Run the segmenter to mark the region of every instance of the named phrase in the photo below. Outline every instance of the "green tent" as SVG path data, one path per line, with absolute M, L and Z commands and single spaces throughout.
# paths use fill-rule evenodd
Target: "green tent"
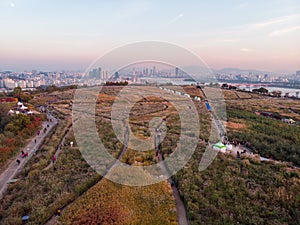
M 213 149 L 216 150 L 223 152 L 227 151 L 226 150 L 226 145 L 225 145 L 221 142 L 219 142 L 213 145 Z

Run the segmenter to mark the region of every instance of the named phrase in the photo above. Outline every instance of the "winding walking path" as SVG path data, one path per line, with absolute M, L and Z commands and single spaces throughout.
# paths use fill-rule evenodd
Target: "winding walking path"
M 0 199 L 4 196 L 5 192 L 7 189 L 10 181 L 20 173 L 26 164 L 35 153 L 42 144 L 44 140 L 47 135 L 57 123 L 58 121 L 57 119 L 50 114 L 47 114 L 47 118 L 51 121 L 46 121 L 42 123 L 42 128 L 40 134 L 33 137 L 31 141 L 23 148 L 24 153 L 28 153 L 28 157 L 24 158 L 21 158 L 20 155 L 16 156 L 9 165 L 0 175 Z M 20 160 L 20 164 L 19 164 L 15 161 L 18 159 Z M 47 128 L 46 132 L 42 131 L 46 128 Z
M 177 217 L 179 225 L 189 225 L 189 221 L 188 221 L 186 208 L 180 196 L 179 192 L 177 188 L 174 183 L 174 185 L 171 185 L 172 190 L 175 201 L 177 214 Z M 162 161 L 162 164 L 161 162 L 160 166 L 164 174 L 168 177 L 170 177 L 168 170 L 165 164 L 161 153 L 160 144 L 160 135 L 161 137 L 160 130 L 160 126 L 163 124 L 161 123 L 156 130 L 155 141 L 155 150 L 157 151 L 158 155 L 158 161 Z M 170 178 L 167 180 L 171 183 L 172 182 L 171 178 Z

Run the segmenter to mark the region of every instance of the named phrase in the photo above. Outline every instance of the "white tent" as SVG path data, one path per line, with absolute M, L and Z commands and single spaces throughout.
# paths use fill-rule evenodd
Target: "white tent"
M 230 144 L 226 144 L 226 150 L 232 150 L 233 146 Z
M 19 106 L 23 106 L 23 103 L 22 102 L 18 102 L 17 105 Z
M 201 101 L 201 98 L 197 96 L 195 96 L 194 99 L 196 101 Z
M 29 108 L 23 105 L 21 106 L 21 110 L 25 110 Z

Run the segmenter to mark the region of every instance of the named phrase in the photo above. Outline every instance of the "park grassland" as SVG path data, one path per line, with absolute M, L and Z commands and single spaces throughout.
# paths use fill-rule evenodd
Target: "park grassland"
M 115 218 L 116 209 L 113 207 L 120 207 L 124 202 L 124 213 L 129 216 L 130 220 L 129 225 L 132 221 L 139 225 L 143 221 L 149 224 L 177 224 L 175 203 L 168 183 L 163 183 L 142 188 L 136 188 L 124 187 L 104 180 L 100 182 L 101 176 L 96 173 L 85 161 L 82 157 L 77 147 L 77 144 L 72 130 L 66 138 L 66 143 L 74 142 L 73 149 L 69 146 L 63 146 L 62 151 L 57 161 L 54 166 L 50 166 L 51 159 L 59 145 L 65 133 L 71 122 L 71 107 L 56 92 L 53 105 L 52 113 L 60 120 L 56 128 L 48 135 L 43 146 L 32 158 L 25 167 L 23 171 L 18 177 L 18 181 L 10 186 L 4 198 L 1 200 L 0 217 L 1 224 L 22 224 L 21 217 L 28 214 L 30 217 L 28 224 L 44 224 L 54 215 L 57 209 L 70 205 L 76 204 L 78 197 L 85 193 L 89 196 L 90 191 L 95 190 L 89 188 L 97 184 L 94 188 L 98 188 L 106 194 L 97 198 L 87 199 L 83 197 L 87 202 L 83 205 L 95 204 L 91 201 L 99 202 L 99 198 L 103 204 L 98 206 L 97 211 L 92 211 L 94 216 L 89 216 L 94 222 L 105 215 L 107 220 L 111 224 L 109 218 Z M 124 146 L 118 141 L 114 134 L 110 121 L 110 116 L 107 109 L 110 109 L 114 96 L 117 92 L 113 88 L 105 90 L 112 95 L 103 94 L 97 103 L 99 105 L 96 117 L 97 128 L 99 129 L 99 136 L 107 149 L 117 158 Z M 118 199 L 113 197 L 116 193 L 120 196 Z M 134 160 L 138 160 L 138 156 L 134 155 Z M 78 213 L 84 219 L 86 215 Z M 71 217 L 67 221 L 72 221 Z M 112 202 L 112 198 L 116 201 Z
M 101 181 L 70 205 L 63 214 L 58 224 L 90 224 L 94 223 L 107 224 L 177 224 L 176 206 L 169 182 L 163 182 L 149 186 L 137 187 L 126 186 L 117 184 L 103 178 Z M 97 110 L 96 121 L 101 139 L 107 149 L 116 149 L 111 152 L 116 158 L 124 146 L 118 144 L 111 125 L 109 124 L 110 118 L 109 112 L 115 96 L 120 88 L 104 88 L 104 93 L 99 94 L 96 110 Z M 163 110 L 167 108 L 159 99 L 153 98 L 142 100 L 135 104 L 131 112 L 129 121 L 133 134 L 141 138 L 146 138 L 150 135 L 148 129 L 149 121 L 155 116 L 163 116 L 166 112 Z M 121 160 L 131 165 L 150 165 L 155 163 L 154 158 L 155 152 L 150 150 L 145 152 L 135 151 L 128 148 Z M 115 146 L 118 146 L 118 152 Z
M 207 224 L 293 224 L 300 224 L 300 175 L 299 170 L 292 169 L 285 164 L 278 164 L 261 162 L 254 159 L 246 158 L 238 160 L 234 157 L 230 155 L 219 154 L 210 166 L 205 171 L 199 172 L 198 170 L 199 162 L 204 150 L 204 146 L 197 149 L 193 157 L 183 170 L 175 175 L 174 179 L 187 208 L 189 220 L 192 225 Z
M 256 115 L 251 112 L 244 111 L 237 109 L 231 108 L 233 109 L 228 110 L 228 115 L 233 118 L 233 121 L 237 119 L 241 123 L 246 125 L 246 129 L 232 130 L 229 131 L 228 136 L 232 139 L 236 139 L 242 141 L 246 143 L 247 147 L 251 148 L 256 153 L 268 158 L 271 157 L 274 159 L 278 160 L 291 162 L 295 165 L 300 166 L 300 153 L 299 149 L 300 143 L 300 128 L 295 126 L 288 125 L 280 121 L 276 121 L 269 118 L 265 118 L 261 116 Z
M 176 209 L 170 185 L 165 182 L 149 186 L 137 187 L 124 186 L 112 182 L 106 179 L 104 179 L 97 184 L 74 202 L 66 211 L 60 219 L 61 224 L 91 224 L 96 223 L 105 225 L 122 224 L 158 224 L 177 224 Z
M 237 159 L 233 156 L 220 153 L 210 166 L 204 171 L 198 172 L 199 163 L 205 149 L 205 145 L 199 145 L 189 163 L 178 173 L 173 178 L 186 205 L 190 222 L 195 225 L 204 224 L 300 224 L 300 170 L 292 167 L 290 161 L 299 166 L 299 128 L 268 118 L 253 114 L 255 110 L 278 112 L 299 119 L 297 115 L 290 113 L 288 107 L 299 108 L 299 101 L 271 98 L 266 98 L 262 96 L 243 92 L 224 91 L 227 107 L 228 125 L 227 129 L 229 140 L 237 140 L 243 142 L 255 152 L 267 157 L 271 155 L 276 159 L 286 161 L 281 163 L 269 162 L 262 162 L 254 158 L 247 158 Z
M 58 91 L 50 96 L 46 95 L 39 97 L 46 102 L 51 100 L 55 116 L 61 119 L 59 123 L 47 137 L 43 146 L 25 167 L 16 183 L 11 184 L 6 195 L 0 202 L 0 224 L 22 224 L 21 217 L 28 214 L 30 218 L 27 224 L 44 224 L 53 216 L 58 208 L 64 208 L 62 215 L 55 224 L 84 224 L 100 222 L 104 224 L 177 224 L 175 203 L 168 183 L 164 182 L 146 187 L 133 187 L 123 186 L 102 178 L 84 160 L 79 150 L 72 130 L 66 138 L 66 143 L 74 142 L 74 146 L 65 145 L 54 166 L 49 166 L 52 157 L 71 122 L 71 101 L 73 91 L 63 92 Z M 209 113 L 202 102 L 194 102 L 199 114 L 200 130 L 199 143 L 195 153 L 186 166 L 173 177 L 187 209 L 190 224 L 300 224 L 300 177 L 299 170 L 292 168 L 290 163 L 261 162 L 251 158 L 238 159 L 229 155 L 220 154 L 204 172 L 198 172 L 199 163 L 205 148 L 205 141 L 209 140 L 211 124 Z M 291 152 L 298 144 L 299 128 L 253 114 L 254 110 L 266 111 L 271 110 L 298 119 L 297 115 L 291 114 L 288 108 L 299 108 L 295 102 L 273 98 L 266 100 L 259 95 L 242 92 L 224 91 L 227 106 L 228 120 L 228 134 L 230 138 L 248 142 L 248 145 L 260 154 L 268 157 L 270 153 L 274 158 L 296 163 L 297 151 Z M 172 104 L 157 98 L 145 98 L 136 103 L 131 112 L 129 120 L 132 133 L 141 138 L 149 138 L 149 121 L 154 117 L 166 117 L 167 134 L 162 143 L 162 152 L 166 157 L 175 150 L 180 134 L 180 119 Z M 124 147 L 117 139 L 112 128 L 110 111 L 116 95 L 122 87 L 104 87 L 98 97 L 96 111 L 96 125 L 102 142 L 112 155 L 117 158 Z M 143 152 L 127 149 L 121 160 L 131 165 L 150 165 L 156 162 L 154 150 Z M 197 87 L 184 87 L 191 96 L 203 96 Z M 280 149 L 281 143 L 289 144 L 289 148 L 282 148 L 281 153 L 277 155 Z M 265 147 L 272 144 L 272 148 Z
M 271 112 L 274 114 L 288 118 L 292 118 L 296 121 L 300 121 L 300 115 L 290 111 L 290 109 L 299 110 L 300 108 L 300 101 L 298 100 L 264 97 L 256 94 L 252 94 L 241 92 L 225 91 L 225 98 L 227 102 L 227 114 L 230 122 L 241 125 L 243 125 L 243 128 L 235 129 L 231 127 L 228 128 L 228 135 L 231 140 L 235 139 L 246 144 L 246 145 L 256 153 L 268 158 L 271 157 L 276 160 L 287 161 L 299 166 L 300 164 L 300 153 L 299 149 L 300 143 L 300 127 L 287 124 L 281 121 L 254 114 L 256 110 L 260 112 Z M 239 93 L 248 94 L 248 99 L 238 98 L 234 95 Z
M 47 168 L 51 161 L 51 159 L 60 143 L 62 138 L 71 122 L 70 118 L 65 118 L 49 133 L 43 145 L 29 161 L 24 168 L 21 174 L 16 178 L 20 179 L 15 183 L 10 185 L 5 196 L 0 202 L 0 206 L 1 224 L 22 224 L 21 217 L 28 214 L 30 217 L 28 224 L 44 224 L 55 213 L 58 208 L 62 207 L 75 199 L 91 186 L 95 184 L 100 178 L 86 163 L 82 158 L 80 152 L 75 149 L 70 149 L 64 145 L 62 152 L 54 166 Z

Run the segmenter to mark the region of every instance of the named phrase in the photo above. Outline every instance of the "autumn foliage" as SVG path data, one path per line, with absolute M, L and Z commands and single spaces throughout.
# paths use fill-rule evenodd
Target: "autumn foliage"
M 2 113 L 0 120 L 0 170 L 7 160 L 13 156 L 16 152 L 18 150 L 26 144 L 26 140 L 36 133 L 37 129 L 41 126 L 42 120 L 41 116 L 29 116 L 21 114 L 12 116 Z
M 177 224 L 176 209 L 174 200 L 170 186 L 167 182 L 162 182 L 154 185 L 139 187 L 133 187 L 120 185 L 112 182 L 106 179 L 104 179 L 94 186 L 67 208 L 61 219 L 62 219 L 63 224 L 99 224 L 103 225 L 120 224 Z

